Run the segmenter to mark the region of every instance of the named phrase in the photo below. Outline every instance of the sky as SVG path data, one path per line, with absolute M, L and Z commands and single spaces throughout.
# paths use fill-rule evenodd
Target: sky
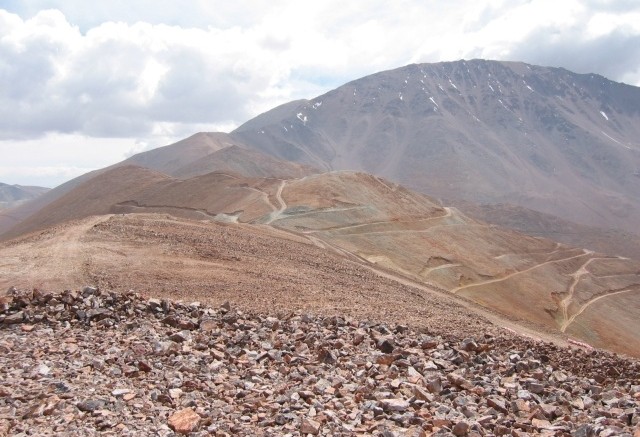
M 289 100 L 314 97 L 359 77 L 412 63 L 449 61 L 477 58 L 518 61 L 547 66 L 561 67 L 580 73 L 599 73 L 613 80 L 640 86 L 640 2 L 636 0 L 491 0 L 394 0 L 308 1 L 294 0 L 114 0 L 97 2 L 82 0 L 0 0 L 0 182 L 52 187 L 88 171 L 109 165 L 141 151 L 166 145 L 200 131 L 229 131 L 255 116 Z

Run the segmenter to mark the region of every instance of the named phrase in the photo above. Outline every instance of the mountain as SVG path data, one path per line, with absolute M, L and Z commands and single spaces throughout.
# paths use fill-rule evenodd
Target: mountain
M 9 207 L 17 203 L 26 201 L 37 197 L 47 192 L 49 188 L 33 186 L 11 185 L 0 182 L 0 209 L 3 208 Z
M 306 163 L 328 170 L 350 169 L 376 174 L 449 202 L 459 200 L 481 204 L 503 203 L 527 208 L 585 225 L 637 232 L 640 213 L 640 88 L 613 82 L 595 74 L 577 74 L 563 69 L 534 66 L 521 63 L 474 60 L 431 64 L 412 65 L 371 75 L 351 82 L 314 99 L 291 102 L 250 120 L 231 133 L 234 138 L 260 151 L 282 159 Z
M 236 145 L 232 145 L 195 160 L 171 172 L 173 176 L 184 179 L 213 172 L 225 172 L 250 177 L 298 178 L 320 171 L 308 165 L 299 164 L 292 162 L 279 160 L 267 155 L 250 150 Z
M 0 244 L 5 282 L 19 280 L 34 262 L 34 280 L 56 271 L 39 268 L 49 237 L 76 250 L 76 256 L 69 255 L 69 273 L 74 281 L 94 279 L 107 286 L 126 286 L 118 277 L 135 282 L 148 293 L 165 286 L 177 291 L 178 284 L 193 284 L 199 294 L 208 294 L 212 284 L 200 282 L 203 269 L 212 268 L 187 255 L 180 241 L 200 247 L 202 257 L 219 252 L 202 233 L 231 229 L 268 234 L 258 252 L 282 262 L 298 255 L 283 253 L 282 239 L 308 245 L 401 286 L 406 305 L 418 309 L 429 303 L 424 293 L 450 299 L 504 327 L 541 338 L 580 341 L 636 356 L 640 350 L 640 261 L 621 257 L 612 245 L 624 241 L 631 252 L 637 243 L 629 229 L 635 215 L 637 150 L 635 144 L 602 140 L 602 135 L 630 135 L 637 131 L 637 88 L 600 81 L 605 79 L 521 64 L 474 61 L 409 67 L 362 78 L 314 100 L 292 102 L 251 120 L 231 134 L 201 133 L 169 146 L 139 154 L 122 162 L 75 179 L 12 211 L 27 214 L 1 237 L 10 240 Z M 101 247 L 123 255 L 100 265 L 101 254 L 92 253 L 82 240 L 115 214 L 125 228 L 140 218 L 144 223 L 122 234 L 123 228 L 116 224 Z M 490 224 L 471 216 L 483 217 L 544 236 L 559 232 L 577 236 L 569 244 L 538 238 Z M 418 186 L 420 192 L 364 171 L 318 171 L 316 168 L 363 167 Z M 270 284 L 287 290 L 295 301 L 295 278 L 262 272 Z M 250 268 L 248 264 L 229 264 L 232 282 Z M 324 274 L 326 289 L 335 289 L 337 279 Z M 132 248 L 131 239 L 145 241 L 145 248 Z M 602 229 L 604 223 L 615 229 L 611 235 Z M 142 268 L 150 262 L 155 263 L 148 273 Z M 81 220 L 84 226 L 76 229 L 73 220 Z M 437 197 L 421 194 L 429 188 Z M 173 267 L 181 272 L 173 281 Z M 616 210 L 619 200 L 628 207 Z M 174 224 L 179 230 L 166 232 Z
M 14 226 L 5 236 L 9 238 L 69 221 L 90 216 L 110 213 L 113 204 L 127 199 L 137 192 L 153 185 L 153 186 L 172 179 L 170 177 L 146 168 L 131 166 L 121 166 L 108 171 L 101 172 L 85 181 L 80 183 Z
M 0 239 L 12 238 L 25 232 L 40 229 L 47 225 L 60 222 L 59 218 L 77 218 L 73 209 L 57 217 L 43 218 L 43 214 L 35 215 L 82 184 L 95 178 L 107 171 L 125 166 L 142 167 L 181 179 L 202 175 L 215 171 L 231 173 L 248 177 L 264 177 L 268 176 L 286 178 L 300 177 L 319 171 L 310 166 L 278 160 L 267 155 L 241 147 L 236 140 L 223 133 L 199 133 L 171 145 L 140 153 L 109 167 L 84 174 L 53 189 L 37 198 L 6 211 L 0 215 Z M 124 181 L 135 185 L 135 179 L 128 178 Z
M 635 165 L 637 146 L 620 141 L 621 151 L 589 139 L 601 120 L 589 120 L 588 107 L 572 87 L 559 98 L 548 98 L 545 116 L 538 96 L 514 95 L 509 73 L 540 68 L 518 64 L 473 62 L 460 74 L 445 73 L 453 64 L 406 67 L 401 73 L 421 71 L 424 96 L 415 91 L 415 77 L 406 76 L 403 91 L 396 91 L 397 72 L 380 73 L 363 89 L 362 84 L 322 100 L 291 102 L 252 120 L 233 134 L 202 133 L 77 178 L 7 212 L 13 223 L 0 242 L 0 300 L 2 400 L 0 434 L 52 434 L 90 434 L 110 428 L 140 435 L 175 433 L 327 435 L 639 435 L 640 391 L 640 261 L 591 250 L 626 244 L 621 250 L 632 251 L 637 243 L 628 229 L 603 230 L 602 223 L 621 227 L 634 213 L 635 180 L 624 173 Z M 630 202 L 627 210 L 592 211 L 595 225 L 579 224 L 517 203 L 542 202 L 555 198 L 548 208 L 578 208 L 567 216 L 589 212 L 588 201 Z M 635 130 L 634 93 L 624 113 L 624 98 L 608 89 L 600 116 L 626 134 Z M 354 165 L 437 188 L 438 199 L 365 171 L 323 170 Z M 557 71 L 543 69 L 522 85 L 532 93 L 551 92 L 544 71 L 558 84 Z M 532 236 L 482 221 L 479 217 L 540 235 L 559 234 L 574 245 Z M 541 155 L 526 161 L 520 130 L 537 142 Z M 440 67 L 443 71 L 437 99 L 426 91 Z M 484 113 L 466 113 L 482 127 L 460 122 L 465 110 L 475 106 Z M 500 78 L 471 95 L 484 76 Z M 362 93 L 371 99 L 369 111 L 356 99 Z M 519 129 L 507 113 L 525 115 Z M 568 126 L 569 113 L 585 123 Z M 63 341 L 51 341 L 52 333 L 62 334 Z
M 310 176 L 302 179 L 281 182 L 276 195 L 281 208 L 266 223 L 303 235 L 321 245 L 367 265 L 389 272 L 397 279 L 437 288 L 456 295 L 520 320 L 577 337 L 591 344 L 633 354 L 640 352 L 640 323 L 636 321 L 640 300 L 640 262 L 563 245 L 549 240 L 531 237 L 471 219 L 454 208 L 440 206 L 431 199 L 384 180 L 368 175 L 339 172 Z
M 595 251 L 612 255 L 618 255 L 640 260 L 640 235 L 619 229 L 610 229 L 584 225 L 559 218 L 555 216 L 515 205 L 503 204 L 486 204 L 480 205 L 468 202 L 458 201 L 454 203 L 464 212 L 474 218 L 503 227 L 516 230 L 528 235 L 547 238 L 573 246 L 584 247 Z
M 213 153 L 238 143 L 224 133 L 197 133 L 187 138 L 167 146 L 157 148 L 136 154 L 116 165 L 133 165 L 147 168 L 171 175 L 177 170 L 195 162 Z
M 115 165 L 142 166 L 184 179 L 214 171 L 230 172 L 248 176 L 294 178 L 315 170 L 281 163 L 293 161 L 323 170 L 350 169 L 379 175 L 442 200 L 446 204 L 479 211 L 488 207 L 494 212 L 477 216 L 502 226 L 514 223 L 514 229 L 611 254 L 637 257 L 640 247 L 637 225 L 640 220 L 640 153 L 637 142 L 640 132 L 640 89 L 616 83 L 597 75 L 579 75 L 566 70 L 516 63 L 476 60 L 434 64 L 412 65 L 356 80 L 314 99 L 289 102 L 249 121 L 231 133 L 199 133 L 172 145 L 141 153 Z M 53 190 L 49 195 L 0 217 L 0 235 L 86 178 L 82 177 Z M 496 211 L 503 206 L 504 217 Z M 542 216 L 548 223 L 541 225 Z
M 46 196 L 50 189 L 48 188 L 31 186 L 11 185 L 0 183 L 0 235 L 4 231 L 9 229 L 21 221 L 24 216 L 20 214 L 20 209 L 26 204 L 37 203 L 39 199 Z
M 258 228 L 277 238 L 285 238 L 308 244 L 404 285 L 447 296 L 455 296 L 500 314 L 498 320 L 514 320 L 538 333 L 548 331 L 632 355 L 640 351 L 640 318 L 636 317 L 640 301 L 640 262 L 601 254 L 504 229 L 470 218 L 455 208 L 441 206 L 438 201 L 378 177 L 357 172 L 330 172 L 289 179 L 244 177 L 239 175 L 216 172 L 181 180 L 141 167 L 123 166 L 108 170 L 85 182 L 32 216 L 15 230 L 40 229 L 95 215 L 136 213 L 156 217 L 170 216 L 199 223 L 233 223 L 250 233 L 249 229 Z M 132 257 L 124 257 L 109 269 L 126 278 L 141 272 L 129 273 Z M 170 248 L 176 237 L 159 231 Z M 194 269 L 190 281 L 198 281 L 199 269 Z M 6 250 L 16 251 L 16 244 L 14 239 Z M 152 256 L 148 253 L 141 262 L 147 263 Z M 110 243 L 111 251 L 121 250 Z M 149 279 L 149 287 L 159 284 Z M 333 279 L 325 278 L 329 288 Z M 110 276 L 110 284 L 118 280 Z M 8 271 L 3 274 L 11 281 Z
M 13 208 L 5 214 L 0 216 L 0 238 L 9 238 L 19 235 L 22 229 L 32 229 L 28 226 L 23 226 L 12 232 L 7 232 L 18 224 L 39 211 L 46 206 L 65 195 L 79 185 L 97 176 L 102 172 L 115 167 L 131 165 L 150 169 L 169 174 L 178 169 L 233 144 L 234 140 L 224 133 L 197 133 L 185 139 L 173 144 L 137 154 L 121 162 L 103 169 L 92 171 L 75 178 L 49 191 L 44 195 Z M 32 225 L 39 220 L 31 220 Z

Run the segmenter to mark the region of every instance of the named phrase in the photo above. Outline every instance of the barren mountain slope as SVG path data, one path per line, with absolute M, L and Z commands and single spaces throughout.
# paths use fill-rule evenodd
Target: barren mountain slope
M 96 172 L 89 172 L 48 191 L 33 199 L 19 205 L 10 208 L 0 214 L 0 238 L 11 228 L 15 226 L 23 220 L 39 210 L 45 206 L 74 188 L 80 183 L 95 176 Z
M 276 157 L 304 162 L 323 168 L 361 170 L 386 177 L 407 186 L 440 198 L 469 200 L 478 203 L 513 203 L 583 224 L 636 231 L 640 216 L 640 89 L 611 81 L 597 75 L 580 75 L 562 69 L 539 67 L 518 63 L 473 60 L 447 63 L 414 65 L 379 73 L 356 80 L 314 99 L 285 105 L 247 122 L 232 133 L 235 138 Z
M 487 204 L 479 205 L 468 202 L 456 201 L 455 205 L 471 217 L 506 228 L 513 229 L 528 235 L 551 239 L 572 246 L 583 247 L 606 254 L 628 257 L 640 260 L 640 235 L 618 229 L 609 229 L 584 225 L 562 219 L 558 217 L 515 205 L 503 204 Z
M 189 218 L 237 222 L 252 222 L 272 212 L 275 208 L 272 199 L 277 188 L 278 180 L 274 179 L 263 179 L 243 178 L 237 175 L 220 173 L 216 172 L 186 180 L 174 180 L 169 183 L 155 186 L 131 196 L 128 201 L 116 204 L 112 211 L 120 213 L 141 212 L 162 212 Z
M 440 208 L 424 197 L 391 183 L 366 175 L 347 173 L 329 173 L 281 183 L 277 197 L 281 206 L 279 212 L 268 221 L 274 226 L 289 229 L 341 253 L 381 267 L 418 283 L 430 284 L 509 315 L 576 336 L 595 345 L 633 354 L 640 355 L 640 319 L 637 312 L 640 307 L 640 262 L 619 257 L 600 255 L 587 250 L 568 247 L 552 241 L 528 236 L 470 219 L 454 208 Z
M 218 305 L 227 300 L 257 311 L 268 308 L 273 312 L 305 311 L 373 318 L 378 320 L 401 321 L 421 328 L 444 330 L 464 336 L 480 332 L 497 332 L 485 318 L 437 292 L 400 285 L 338 255 L 318 247 L 306 239 L 265 226 L 203 222 L 177 218 L 162 214 L 135 214 L 91 217 L 59 226 L 0 244 L 0 289 L 15 286 L 19 288 L 61 289 L 72 288 L 74 283 L 94 283 L 106 289 L 132 289 L 158 297 L 205 302 Z
M 11 185 L 0 182 L 0 208 L 3 208 L 15 203 L 25 201 L 39 196 L 48 191 L 48 188 L 33 186 Z
M 171 178 L 160 173 L 140 167 L 124 166 L 107 171 L 98 172 L 97 176 L 85 178 L 88 179 L 67 191 L 39 209 L 5 233 L 3 237 L 8 239 L 25 233 L 46 228 L 70 220 L 101 214 L 109 214 L 114 204 L 127 200 L 136 193 L 149 187 L 171 180 Z
M 310 166 L 293 162 L 279 160 L 264 154 L 238 146 L 233 145 L 207 155 L 171 172 L 174 177 L 185 179 L 214 172 L 232 173 L 247 177 L 253 177 L 297 178 L 320 172 Z
M 22 205 L 34 199 L 41 197 L 49 191 L 49 188 L 29 186 L 11 185 L 0 183 L 0 235 L 5 230 L 16 224 L 20 219 L 19 213 L 16 215 L 16 210 Z
M 434 287 L 460 296 L 514 318 L 531 322 L 544 329 L 573 335 L 599 347 L 607 347 L 630 354 L 640 355 L 640 318 L 636 316 L 640 301 L 640 262 L 603 255 L 510 231 L 468 218 L 454 208 L 442 207 L 430 198 L 374 176 L 349 172 L 335 172 L 288 180 L 249 178 L 219 173 L 214 173 L 185 180 L 177 180 L 132 167 L 135 172 L 149 172 L 154 176 L 143 189 L 109 194 L 94 213 L 166 213 L 189 219 L 270 225 L 367 268 L 374 268 L 393 280 L 417 287 Z M 78 203 L 93 192 L 90 181 L 66 197 Z M 123 168 L 104 173 L 101 177 L 125 180 Z M 61 211 L 75 210 L 63 203 L 56 204 Z M 46 211 L 45 217 L 56 217 L 54 210 Z M 123 275 L 123 270 L 114 265 L 113 270 Z M 190 272 L 196 278 L 200 270 L 194 269 Z M 171 244 L 173 237 L 166 235 L 167 243 Z
M 39 223 L 53 224 L 61 222 L 60 218 L 44 219 L 46 213 L 43 209 L 79 186 L 106 172 L 125 166 L 140 166 L 183 179 L 218 171 L 236 174 L 247 177 L 281 177 L 286 178 L 297 177 L 318 172 L 310 166 L 278 160 L 255 151 L 245 149 L 233 143 L 227 134 L 219 133 L 200 133 L 174 144 L 135 155 L 130 158 L 106 168 L 87 173 L 55 188 L 35 199 L 17 207 L 4 211 L 0 215 L 0 239 L 7 239 L 28 231 L 40 228 Z M 62 219 L 82 217 L 95 213 L 90 207 L 86 213 L 77 214 L 77 204 L 71 211 L 58 213 L 67 216 Z M 106 184 L 99 190 L 104 190 L 110 183 L 110 175 L 98 180 L 98 184 Z M 136 183 L 129 177 L 124 180 L 132 183 L 131 190 L 135 190 Z M 100 202 L 101 197 L 97 192 L 94 198 Z M 53 205 L 56 210 L 61 209 Z
M 81 184 L 97 176 L 107 170 L 121 166 L 132 165 L 144 167 L 170 174 L 175 170 L 203 158 L 208 155 L 232 144 L 233 140 L 229 138 L 227 134 L 219 133 L 199 133 L 168 146 L 158 148 L 137 154 L 121 162 L 105 168 L 89 172 L 64 183 L 33 200 L 14 208 L 4 215 L 0 215 L 0 238 L 8 238 L 19 234 L 24 227 L 18 227 L 9 233 L 8 231 L 26 219 L 66 194 Z M 32 219 L 31 222 L 38 221 Z
M 134 165 L 148 168 L 171 175 L 178 169 L 190 164 L 212 153 L 238 143 L 237 141 L 232 139 L 225 133 L 197 133 L 185 139 L 173 144 L 143 152 L 137 154 L 116 165 Z

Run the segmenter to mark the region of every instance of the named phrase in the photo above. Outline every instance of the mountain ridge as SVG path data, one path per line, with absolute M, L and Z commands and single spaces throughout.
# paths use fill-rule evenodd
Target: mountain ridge
M 0 208 L 9 207 L 19 202 L 27 201 L 43 194 L 50 190 L 49 188 L 36 186 L 25 186 L 17 184 L 13 184 L 13 185 L 0 182 Z
M 564 70 L 515 63 L 475 60 L 433 64 L 416 64 L 363 77 L 310 100 L 281 106 L 268 115 L 263 114 L 237 128 L 231 135 L 259 150 L 280 158 L 308 163 L 321 168 L 358 170 L 380 175 L 436 197 L 484 203 L 512 203 L 587 225 L 619 228 L 634 232 L 640 217 L 640 186 L 635 175 L 640 167 L 640 145 L 632 142 L 640 136 L 640 88 L 609 81 L 600 76 L 588 74 L 580 75 Z M 595 210 L 590 204 L 603 205 Z
M 105 172 L 123 166 L 143 167 L 179 179 L 203 175 L 213 171 L 223 171 L 236 173 L 246 176 L 265 176 L 269 174 L 282 177 L 297 177 L 319 171 L 310 166 L 278 160 L 254 150 L 239 146 L 238 141 L 224 133 L 198 133 L 170 145 L 139 153 L 111 166 L 84 174 L 48 191 L 37 198 L 0 213 L 0 239 L 12 238 L 27 230 L 36 230 L 33 226 L 37 223 L 43 223 L 40 218 L 29 219 L 42 210 L 84 183 L 99 176 Z
M 561 336 L 572 336 L 593 345 L 633 355 L 640 351 L 639 322 L 632 317 L 640 296 L 640 262 L 601 254 L 504 229 L 470 218 L 455 208 L 443 206 L 437 200 L 376 176 L 360 172 L 342 171 L 311 174 L 292 179 L 245 177 L 236 174 L 215 172 L 186 179 L 179 179 L 142 167 L 127 165 L 112 168 L 81 184 L 26 220 L 15 230 L 26 235 L 0 245 L 8 260 L 15 258 L 11 253 L 32 252 L 41 235 L 49 235 L 49 231 L 32 232 L 80 220 L 93 223 L 108 215 L 140 217 L 175 217 L 176 223 L 186 220 L 206 226 L 224 223 L 249 233 L 254 227 L 277 238 L 292 239 L 339 257 L 388 279 L 449 298 L 460 298 L 497 312 L 501 316 L 533 324 L 539 332 L 554 331 Z M 154 238 L 165 238 L 154 255 L 154 246 L 148 246 L 143 265 L 151 256 L 164 259 L 166 248 L 173 246 L 173 236 L 154 232 Z M 130 278 L 133 258 L 127 257 L 116 259 L 110 269 Z M 9 261 L 2 272 L 6 281 L 24 280 L 25 274 L 15 277 Z M 162 271 L 192 263 L 178 255 Z M 127 240 L 108 242 L 111 251 L 120 252 Z M 202 272 L 194 267 L 186 271 L 196 283 Z M 149 232 L 143 227 L 140 234 L 131 234 L 134 240 Z M 110 276 L 110 283 L 115 284 L 119 279 Z
M 634 99 L 617 104 L 625 96 L 612 93 L 601 99 L 609 85 L 603 82 L 589 88 L 580 86 L 601 79 L 525 65 L 479 61 L 429 65 L 416 65 L 368 76 L 327 93 L 322 99 L 292 102 L 260 116 L 232 133 L 199 133 L 172 145 L 138 154 L 120 163 L 77 178 L 24 206 L 36 211 L 3 235 L 3 239 L 27 235 L 4 243 L 8 260 L 19 245 L 25 254 L 54 227 L 79 219 L 96 225 L 109 215 L 161 218 L 181 229 L 174 235 L 152 232 L 163 244 L 143 250 L 171 268 L 182 269 L 196 281 L 201 273 L 192 259 L 166 260 L 174 241 L 194 223 L 236 226 L 313 246 L 388 279 L 430 293 L 437 292 L 496 312 L 502 322 L 510 317 L 533 324 L 539 333 L 549 329 L 566 340 L 570 335 L 592 345 L 634 355 L 640 349 L 639 326 L 635 312 L 640 300 L 640 262 L 612 254 L 604 254 L 509 230 L 470 217 L 452 204 L 445 204 L 443 194 L 460 193 L 461 206 L 466 194 L 478 201 L 512 199 L 516 205 L 494 204 L 476 214 L 512 214 L 495 220 L 526 226 L 554 223 L 555 229 L 569 229 L 574 225 L 516 206 L 531 199 L 573 209 L 572 215 L 633 217 L 635 206 L 615 210 L 635 194 L 635 146 L 614 141 L 581 143 L 608 122 L 623 134 L 634 132 Z M 436 197 L 431 197 L 379 175 L 396 172 L 398 178 L 432 183 Z M 119 257 L 111 269 L 133 278 L 144 273 Z M 337 170 L 321 173 L 306 161 L 322 167 L 343 166 L 371 167 L 378 175 L 360 170 Z M 119 237 L 106 243 L 115 253 L 128 251 Z M 154 270 L 145 287 L 170 279 Z M 146 240 L 150 231 L 144 227 L 130 236 Z M 534 69 L 543 71 L 527 82 L 522 73 Z M 61 240 L 80 237 L 79 231 L 62 232 Z M 484 122 L 468 108 L 483 108 Z M 582 104 L 589 99 L 600 102 L 595 108 Z M 73 260 L 85 259 L 84 249 Z M 536 228 L 550 233 L 547 224 Z M 88 265 L 99 256 L 91 253 Z M 119 280 L 110 275 L 108 285 Z M 595 205 L 604 196 L 609 202 Z M 71 268 L 76 275 L 84 268 Z

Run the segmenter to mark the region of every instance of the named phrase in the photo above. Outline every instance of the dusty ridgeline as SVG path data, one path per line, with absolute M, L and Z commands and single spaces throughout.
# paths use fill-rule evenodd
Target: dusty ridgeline
M 0 435 L 128 435 L 171 435 L 175 433 L 198 435 L 452 435 L 459 436 L 512 435 L 587 436 L 638 435 L 640 431 L 640 362 L 597 351 L 571 350 L 510 335 L 497 336 L 479 333 L 476 338 L 462 338 L 442 332 L 418 333 L 405 326 L 301 314 L 261 314 L 245 312 L 227 303 L 216 309 L 165 300 L 147 299 L 133 293 L 102 292 L 92 287 L 60 293 L 10 291 L 0 299 Z

